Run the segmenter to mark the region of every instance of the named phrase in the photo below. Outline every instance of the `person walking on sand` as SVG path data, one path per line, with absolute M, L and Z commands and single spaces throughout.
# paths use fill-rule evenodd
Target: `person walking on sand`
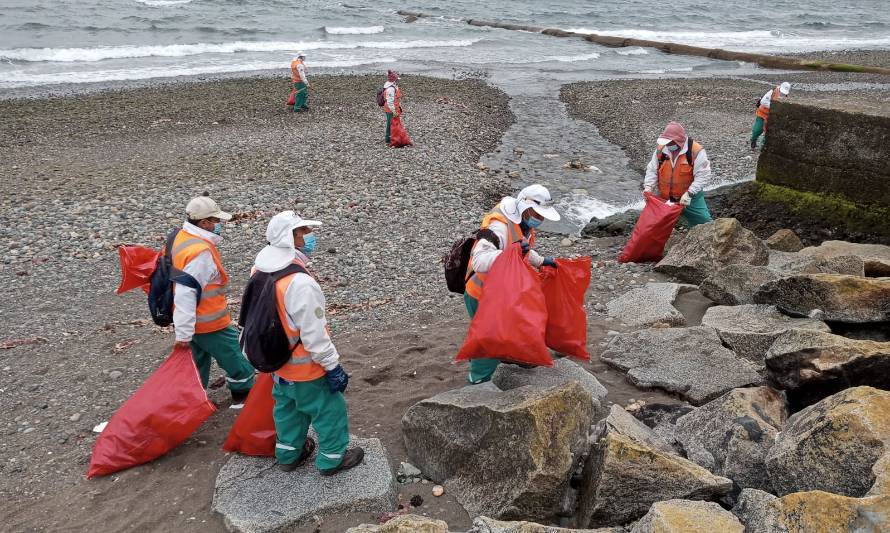
M 389 70 L 387 74 L 387 81 L 384 85 L 384 101 L 383 110 L 386 116 L 385 144 L 389 147 L 391 140 L 391 127 L 393 118 L 401 116 L 401 91 L 398 85 L 399 77 L 395 71 Z
M 670 122 L 657 140 L 657 147 L 646 169 L 643 188 L 645 192 L 653 193 L 663 199 L 678 203 L 685 206 L 682 217 L 689 228 L 712 220 L 704 196 L 704 189 L 711 180 L 712 174 L 710 162 L 703 147 L 688 137 L 683 126 L 676 122 Z
M 558 267 L 554 257 L 544 257 L 534 250 L 536 228 L 545 220 L 558 221 L 561 217 L 552 204 L 551 196 L 547 188 L 539 184 L 533 184 L 521 190 L 516 198 L 504 197 L 495 208 L 483 218 L 480 228 L 490 230 L 498 237 L 499 246 L 486 239 L 478 239 L 472 249 L 467 271 L 472 273 L 466 283 L 464 297 L 466 308 L 471 320 L 477 311 L 487 273 L 503 250 L 514 243 L 519 243 L 530 264 L 536 268 L 544 266 Z M 498 359 L 480 358 L 471 360 L 468 381 L 472 384 L 482 383 L 490 380 L 500 362 Z
M 201 287 L 200 299 L 196 289 L 178 283 L 174 283 L 174 303 L 173 318 L 176 347 L 190 348 L 198 370 L 202 385 L 206 388 L 208 384 L 212 358 L 227 373 L 226 380 L 232 396 L 232 408 L 242 405 L 254 382 L 254 369 L 243 354 L 238 341 L 238 333 L 231 323 L 225 291 L 228 283 L 228 277 L 221 263 L 218 246 L 222 239 L 221 235 L 223 223 L 231 219 L 231 215 L 221 210 L 215 201 L 205 195 L 191 200 L 186 207 L 187 219 L 173 240 L 172 255 L 172 266 L 193 277 Z
M 302 465 L 314 452 L 317 444 L 307 436 L 310 423 L 318 435 L 319 450 L 315 463 L 321 474 L 327 476 L 355 467 L 362 462 L 364 451 L 359 447 L 348 449 L 349 433 L 346 401 L 343 393 L 348 385 L 348 377 L 339 362 L 339 355 L 328 333 L 325 312 L 325 298 L 318 283 L 306 269 L 311 254 L 316 249 L 316 238 L 312 228 L 322 225 L 317 221 L 303 219 L 292 211 L 284 211 L 274 216 L 267 225 L 266 238 L 269 244 L 258 253 L 254 266 L 255 272 L 275 273 L 296 264 L 296 272 L 283 275 L 275 282 L 275 306 L 291 347 L 291 359 L 273 374 L 274 420 L 277 437 L 275 452 L 281 470 L 289 472 Z
M 293 86 L 295 93 L 295 102 L 293 108 L 293 112 L 301 112 L 308 111 L 308 92 L 310 84 L 306 74 L 306 67 L 304 62 L 306 55 L 302 52 L 298 52 L 296 56 L 290 64 Z
M 759 137 L 766 132 L 771 103 L 779 100 L 790 93 L 791 85 L 789 82 L 783 82 L 778 86 L 765 93 L 759 101 L 757 105 L 756 116 L 751 135 L 750 144 L 752 150 L 756 150 Z

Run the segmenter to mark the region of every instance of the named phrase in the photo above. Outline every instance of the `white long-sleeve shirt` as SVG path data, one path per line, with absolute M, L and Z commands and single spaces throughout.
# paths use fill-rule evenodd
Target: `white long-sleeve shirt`
M 498 235 L 500 246 L 496 248 L 493 243 L 485 239 L 479 239 L 474 246 L 471 253 L 472 261 L 472 267 L 475 272 L 486 273 L 489 271 L 492 265 L 509 243 L 508 230 L 507 225 L 494 219 L 487 228 Z M 544 259 L 536 250 L 530 249 L 528 256 L 530 264 L 538 269 L 542 266 Z
M 767 92 L 763 96 L 760 101 L 760 105 L 765 107 L 769 109 L 771 105 L 771 101 L 773 92 L 776 89 L 772 89 Z
M 297 70 L 300 78 L 303 83 L 308 85 L 310 83 L 306 74 L 306 70 L 304 65 L 302 62 L 297 66 Z
M 190 341 L 194 334 L 196 319 L 197 297 L 197 291 L 193 288 L 175 282 L 174 287 L 174 306 L 173 319 L 176 341 Z M 193 258 L 182 270 L 195 278 L 202 288 L 211 283 L 221 283 L 221 277 L 211 253 L 208 249 Z M 182 228 L 189 233 L 211 241 L 215 246 L 221 242 L 221 237 L 185 221 Z
M 394 112 L 392 113 L 398 114 L 400 109 L 397 109 L 395 104 L 396 86 L 395 82 L 386 82 L 384 85 L 384 94 L 387 104 L 388 108 Z
M 711 182 L 712 176 L 711 166 L 706 151 L 702 148 L 697 155 L 693 163 L 693 181 L 688 191 L 691 197 L 699 193 Z M 657 149 L 653 154 L 647 166 L 644 181 L 644 188 L 648 190 L 657 191 L 659 156 Z M 680 150 L 676 152 L 672 152 L 665 146 L 662 151 L 668 156 L 668 160 L 664 162 L 673 166 L 680 157 L 685 158 L 686 156 L 688 142 L 684 142 Z

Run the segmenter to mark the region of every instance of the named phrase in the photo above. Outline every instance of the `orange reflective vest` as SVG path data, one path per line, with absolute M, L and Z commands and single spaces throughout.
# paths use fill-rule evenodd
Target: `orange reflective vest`
M 762 104 L 758 108 L 756 112 L 756 116 L 762 118 L 765 124 L 767 122 L 770 108 Z M 781 96 L 780 90 L 779 86 L 773 89 L 771 97 L 771 103 L 779 100 Z
M 221 330 L 229 326 L 231 322 L 225 293 L 228 277 L 222 266 L 218 250 L 214 244 L 207 240 L 181 229 L 174 240 L 172 251 L 172 263 L 175 268 L 182 270 L 196 257 L 205 251 L 209 250 L 212 256 L 220 277 L 220 283 L 208 283 L 203 289 L 196 310 L 195 334 L 209 333 Z
M 306 350 L 300 340 L 300 331 L 291 327 L 285 304 L 285 294 L 296 273 L 280 278 L 276 283 L 276 304 L 279 317 L 291 347 L 291 358 L 283 367 L 275 371 L 277 375 L 289 381 L 303 382 L 312 381 L 326 375 L 323 367 L 313 361 L 310 352 Z M 304 264 L 295 259 L 293 262 L 305 268 Z
M 292 78 L 293 83 L 298 83 L 303 81 L 298 70 L 298 66 L 304 66 L 304 73 L 306 68 L 303 61 L 299 59 L 294 59 L 291 64 L 291 68 Z
M 686 147 L 686 153 L 677 156 L 676 160 L 672 162 L 671 156 L 663 154 L 664 145 L 658 145 L 658 194 L 663 198 L 673 198 L 677 201 L 687 191 L 695 178 L 693 171 L 695 160 L 701 150 L 701 145 L 692 140 L 692 147 L 688 144 L 692 139 L 688 139 Z
M 401 107 L 400 103 L 401 99 L 401 91 L 398 86 L 394 86 L 395 89 L 394 102 L 395 109 L 397 109 L 399 114 L 401 114 Z M 393 113 L 392 109 L 389 109 L 388 101 L 384 104 L 383 109 L 385 113 Z
M 510 244 L 521 242 L 525 237 L 522 232 L 520 225 L 512 222 L 503 213 L 498 206 L 484 217 L 480 229 L 487 229 L 494 220 L 498 221 L 506 225 L 508 233 L 508 243 L 501 243 L 502 249 L 504 249 Z M 468 273 L 473 272 L 467 281 L 465 287 L 465 292 L 478 301 L 481 297 L 484 283 L 487 273 L 474 272 L 473 261 L 471 256 L 468 266 Z M 528 237 L 529 247 L 532 248 L 535 242 L 535 230 L 531 229 Z M 474 246 L 478 245 L 478 241 Z

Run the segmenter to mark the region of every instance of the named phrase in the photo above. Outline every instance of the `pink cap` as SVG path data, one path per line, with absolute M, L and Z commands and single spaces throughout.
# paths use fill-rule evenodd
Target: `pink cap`
M 399 80 L 399 76 L 398 75 L 395 71 L 391 70 L 389 70 L 387 74 L 387 80 L 390 82 L 394 82 Z
M 676 122 L 670 122 L 663 131 L 658 140 L 659 144 L 667 144 L 667 142 L 661 142 L 664 141 L 672 141 L 682 147 L 687 138 L 686 132 L 682 125 Z

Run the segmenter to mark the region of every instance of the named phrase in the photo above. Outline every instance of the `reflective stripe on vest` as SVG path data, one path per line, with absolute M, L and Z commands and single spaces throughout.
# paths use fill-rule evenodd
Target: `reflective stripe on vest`
M 299 275 L 295 273 L 279 279 L 276 283 L 276 305 L 279 317 L 291 347 L 291 357 L 287 364 L 275 371 L 277 375 L 289 381 L 306 382 L 325 376 L 325 369 L 313 361 L 311 355 L 304 347 L 300 340 L 300 331 L 291 327 L 285 305 L 285 298 L 287 290 L 294 276 Z M 294 260 L 295 264 L 305 267 L 300 261 Z
M 675 162 L 670 155 L 662 161 L 663 145 L 657 146 L 659 165 L 657 170 L 659 195 L 664 199 L 673 198 L 677 201 L 689 188 L 694 180 L 694 162 L 702 148 L 698 143 L 693 141 L 692 146 L 687 146 L 687 151 L 691 151 L 692 166 L 690 165 L 685 152 L 677 156 Z
M 209 241 L 201 238 L 182 230 L 177 234 L 172 249 L 172 261 L 175 268 L 182 270 L 196 257 L 205 251 L 209 250 L 219 274 L 220 283 L 208 283 L 202 291 L 201 299 L 197 304 L 196 313 L 195 334 L 216 332 L 227 327 L 231 324 L 225 293 L 228 277 L 222 266 L 217 248 Z
M 507 227 L 508 239 L 508 243 L 501 243 L 502 249 L 506 249 L 507 245 L 522 241 L 525 238 L 519 225 L 509 220 L 503 213 L 498 206 L 483 218 L 480 229 L 487 229 L 493 221 L 497 220 L 502 223 Z M 482 273 L 476 272 L 473 268 L 473 261 L 471 256 L 468 266 L 468 272 L 473 272 L 473 274 L 467 281 L 465 287 L 465 293 L 477 300 L 481 299 L 482 290 L 487 273 Z M 535 230 L 531 229 L 528 239 L 530 249 L 534 246 L 535 240 Z
M 395 109 L 399 110 L 399 114 L 401 114 L 401 108 L 400 104 L 401 98 L 401 92 L 399 86 L 394 86 L 395 89 L 394 102 Z M 392 109 L 388 108 L 388 102 L 385 98 L 385 103 L 383 109 L 385 113 L 393 113 Z

